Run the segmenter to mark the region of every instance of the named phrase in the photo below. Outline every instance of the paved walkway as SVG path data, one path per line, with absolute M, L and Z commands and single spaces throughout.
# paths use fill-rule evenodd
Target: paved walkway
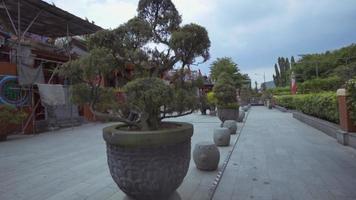
M 330 200 L 334 199 L 343 200 L 356 200 L 356 151 L 352 148 L 343 146 L 337 143 L 336 140 L 313 128 L 312 128 L 297 120 L 293 119 L 290 113 L 285 113 L 275 110 L 269 110 L 264 107 L 253 107 L 249 115 L 246 123 L 239 140 L 215 194 L 214 199 L 219 200 L 246 200 L 250 199 L 277 200 L 286 200 L 290 199 L 297 200 Z
M 102 128 L 110 124 L 87 124 L 80 127 L 51 132 L 33 136 L 11 137 L 9 141 L 0 143 L 0 200 L 117 200 L 128 199 L 124 193 L 120 191 L 110 176 L 107 164 L 105 144 L 102 138 Z M 204 172 L 197 169 L 193 161 L 191 161 L 189 169 L 183 183 L 178 189 L 174 199 L 192 200 L 207 199 L 209 195 L 208 191 L 211 187 L 217 175 L 218 171 L 208 172 Z M 219 126 L 220 122 L 217 117 L 205 116 L 196 113 L 191 115 L 179 118 L 171 119 L 173 120 L 189 122 L 194 124 L 194 134 L 192 138 L 192 151 L 196 142 L 213 140 L 213 129 Z M 224 159 L 232 148 L 232 146 L 219 148 L 221 157 L 219 165 L 219 170 L 221 169 Z M 237 136 L 233 135 L 231 139 L 231 144 L 236 140 Z
M 238 142 L 215 194 L 214 199 L 218 200 L 243 199 L 282 199 L 304 200 L 313 199 L 356 199 L 356 150 L 340 145 L 332 138 L 292 118 L 291 114 L 267 109 L 263 107 L 252 107 Z M 0 144 L 0 200 L 114 200 L 129 199 L 118 188 L 110 176 L 106 160 L 105 145 L 101 135 L 101 129 L 110 124 L 88 124 L 80 127 L 31 136 L 13 137 L 8 141 Z M 219 147 L 221 158 L 218 170 L 213 172 L 198 171 L 192 161 L 187 175 L 183 183 L 178 189 L 174 199 L 191 200 L 203 200 L 208 199 L 210 189 L 227 155 L 232 150 L 233 144 L 228 147 Z M 194 124 L 195 132 L 192 139 L 192 151 L 196 142 L 205 141 L 212 141 L 214 128 L 220 125 L 219 120 L 215 117 L 194 114 L 173 120 L 190 122 Z M 236 140 L 237 136 L 233 135 L 231 145 Z

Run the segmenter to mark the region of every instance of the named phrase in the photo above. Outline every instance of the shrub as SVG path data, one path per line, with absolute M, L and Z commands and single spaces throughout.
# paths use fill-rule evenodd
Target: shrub
M 12 131 L 13 130 L 9 129 L 12 125 L 17 125 L 21 123 L 22 121 L 26 119 L 27 115 L 25 112 L 19 110 L 15 107 L 7 105 L 1 105 L 0 108 L 0 134 L 3 133 L 8 133 Z
M 275 96 L 274 98 L 276 103 L 281 106 L 291 109 L 297 110 L 309 115 L 311 115 L 323 119 L 336 123 L 340 122 L 339 121 L 339 114 L 338 110 L 337 97 L 335 92 L 326 92 L 322 93 L 318 93 L 301 95 L 291 95 Z
M 317 93 L 325 91 L 332 91 L 336 92 L 336 90 L 340 88 L 344 83 L 344 82 L 340 77 L 334 76 L 332 77 L 330 77 L 322 79 L 314 79 L 306 81 L 299 85 L 299 90 L 302 94 L 313 93 Z
M 276 87 L 278 88 L 268 89 L 268 91 L 274 95 L 289 95 L 291 94 L 290 87 Z
M 208 92 L 207 94 L 207 98 L 208 104 L 212 105 L 216 105 L 217 101 L 216 97 L 215 96 L 214 92 Z
M 356 79 L 352 79 L 348 81 L 346 85 L 348 97 L 347 95 L 348 110 L 349 109 L 351 114 L 351 118 L 354 122 L 356 125 Z
M 275 102 L 276 102 L 277 105 L 290 109 L 296 109 L 295 105 L 293 101 L 293 99 L 296 97 L 293 95 L 284 95 L 282 96 L 275 96 L 273 97 Z
M 216 97 L 217 103 L 218 108 L 237 109 L 239 108 L 239 106 L 236 99 L 237 93 L 232 78 L 227 73 L 223 72 L 224 73 L 221 73 L 213 89 L 214 95 Z

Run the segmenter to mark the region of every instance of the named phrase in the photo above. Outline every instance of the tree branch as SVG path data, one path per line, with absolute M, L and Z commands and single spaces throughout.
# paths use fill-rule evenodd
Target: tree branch
M 167 116 L 163 115 L 165 116 L 160 118 L 162 120 L 163 119 L 174 118 L 188 115 L 193 113 L 195 111 L 193 110 L 190 111 L 186 113 L 182 113 L 175 115 L 171 115 Z
M 138 123 L 135 121 L 131 121 L 127 119 L 116 115 L 111 115 L 113 114 L 99 112 L 94 109 L 95 105 L 92 103 L 91 102 L 89 109 L 90 107 L 90 111 L 96 116 L 100 118 L 110 119 L 110 120 L 122 122 L 130 126 L 140 127 Z

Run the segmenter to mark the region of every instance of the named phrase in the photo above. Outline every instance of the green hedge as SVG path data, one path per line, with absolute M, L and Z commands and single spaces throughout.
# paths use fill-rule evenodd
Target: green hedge
M 339 116 L 337 99 L 336 92 L 325 92 L 323 93 L 319 93 L 299 95 L 292 95 L 274 96 L 274 99 L 278 106 L 279 105 L 291 109 L 300 111 L 306 114 L 314 116 L 335 123 L 339 123 Z
M 274 95 L 290 95 L 291 93 L 290 87 L 275 87 L 277 88 L 269 89 L 267 90 Z
M 305 94 L 312 93 L 317 93 L 325 91 L 331 91 L 336 92 L 344 83 L 344 81 L 339 77 L 333 76 L 331 77 L 330 77 L 322 79 L 314 79 L 306 81 L 302 83 L 298 86 L 299 90 L 298 88 L 299 93 Z

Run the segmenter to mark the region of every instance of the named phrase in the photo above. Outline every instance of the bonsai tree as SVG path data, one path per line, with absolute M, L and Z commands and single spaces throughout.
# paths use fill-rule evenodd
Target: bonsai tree
M 224 72 L 219 75 L 219 76 L 217 81 L 213 88 L 214 95 L 216 99 L 218 111 L 218 116 L 220 120 L 224 123 L 227 120 L 237 120 L 239 116 L 239 105 L 237 102 L 237 94 L 235 85 L 231 75 Z
M 61 71 L 61 75 L 67 78 L 72 85 L 72 100 L 78 104 L 88 104 L 95 116 L 120 122 L 124 124 L 110 126 L 103 129 L 103 137 L 106 142 L 109 169 L 114 180 L 123 192 L 136 199 L 166 199 L 182 182 L 189 168 L 190 159 L 191 137 L 193 133 L 193 124 L 181 122 L 162 122 L 163 119 L 187 115 L 197 109 L 198 101 L 198 86 L 200 81 L 191 76 L 189 66 L 205 62 L 209 59 L 210 41 L 206 29 L 196 24 L 181 25 L 181 18 L 173 3 L 169 0 L 140 0 L 137 8 L 138 14 L 127 22 L 112 30 L 103 30 L 88 38 L 89 54 L 66 64 Z M 173 73 L 167 81 L 161 78 Z M 110 82 L 110 88 L 106 82 Z
M 190 114 L 197 108 L 196 81 L 185 79 L 185 70 L 191 65 L 206 62 L 209 58 L 210 39 L 205 28 L 194 23 L 181 26 L 181 18 L 173 3 L 169 0 L 140 0 L 138 6 L 138 15 L 127 22 L 112 30 L 102 30 L 91 36 L 87 42 L 90 50 L 89 54 L 66 64 L 61 71 L 61 75 L 67 78 L 72 84 L 73 102 L 80 104 L 88 104 L 95 115 L 99 117 L 104 117 L 127 124 L 131 129 L 146 130 L 155 130 L 161 128 L 161 121 L 166 118 L 170 118 Z M 170 84 L 160 79 L 168 71 L 173 69 L 178 67 L 175 73 L 175 78 Z M 105 87 L 102 83 L 109 79 L 115 79 L 115 87 Z M 130 75 L 127 71 L 128 67 L 134 69 Z M 113 76 L 114 72 L 122 76 Z
M 237 102 L 237 94 L 236 89 L 234 85 L 234 83 L 230 75 L 224 72 L 225 73 L 221 73 L 213 89 L 214 95 L 216 99 L 217 105 L 218 108 L 227 109 L 237 109 L 239 108 L 239 104 Z
M 245 81 L 249 79 L 248 75 L 244 74 L 245 75 L 241 74 L 237 64 L 229 57 L 225 57 L 221 58 L 217 58 L 211 65 L 210 70 L 210 74 L 213 81 L 217 81 L 222 73 L 226 73 L 229 74 L 233 82 L 233 85 L 237 88 L 241 88 L 243 85 Z
M 7 105 L 1 105 L 0 108 L 0 141 L 2 141 L 6 140 L 8 134 L 9 134 L 15 130 L 15 126 L 21 124 L 21 123 L 27 116 L 27 114 L 26 113 L 19 110 L 15 107 Z

